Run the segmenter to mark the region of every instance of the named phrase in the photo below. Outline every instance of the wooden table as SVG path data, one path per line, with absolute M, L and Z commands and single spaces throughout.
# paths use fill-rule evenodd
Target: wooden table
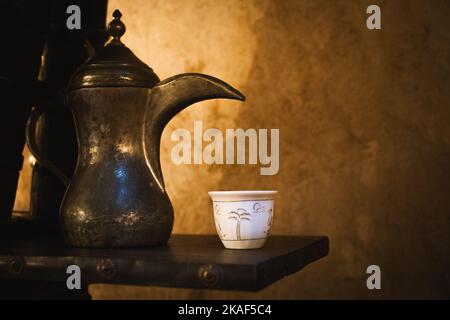
M 87 298 L 87 284 L 102 283 L 137 285 L 150 285 L 185 288 L 195 288 L 229 290 L 257 291 L 327 255 L 329 248 L 328 238 L 321 236 L 271 236 L 264 248 L 256 250 L 229 250 L 224 248 L 216 235 L 173 235 L 166 246 L 130 249 L 83 249 L 64 246 L 59 236 L 50 235 L 56 233 L 43 230 L 37 230 L 31 223 L 16 223 L 0 224 L 0 297 L 7 298 L 13 296 L 13 292 L 18 297 L 33 297 L 36 291 L 41 292 L 34 298 Z M 66 271 L 69 265 L 76 265 L 80 267 L 84 290 L 67 290 L 66 281 L 69 275 Z

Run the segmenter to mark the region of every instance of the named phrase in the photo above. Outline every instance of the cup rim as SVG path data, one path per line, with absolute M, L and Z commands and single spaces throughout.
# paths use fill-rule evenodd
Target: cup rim
M 213 201 L 230 201 L 253 200 L 272 200 L 278 192 L 277 190 L 235 190 L 233 191 L 209 191 L 208 193 L 210 197 L 211 197 Z

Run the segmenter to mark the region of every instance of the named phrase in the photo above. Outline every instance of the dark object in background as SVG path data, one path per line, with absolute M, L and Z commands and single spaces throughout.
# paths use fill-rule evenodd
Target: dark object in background
M 47 27 L 50 7 L 48 2 L 10 0 L 0 1 L 0 11 L 2 15 L 2 47 L 0 51 L 0 108 L 1 112 L 0 135 L 2 139 L 2 150 L 0 160 L 0 220 L 9 220 L 13 209 L 19 174 L 23 163 L 22 153 L 25 140 L 25 126 L 36 92 L 36 81 L 38 74 L 45 37 L 44 33 Z
M 62 169 L 66 175 L 71 176 L 75 166 L 77 152 L 75 131 L 72 116 L 62 103 L 63 91 L 69 80 L 71 74 L 88 58 L 86 45 L 91 49 L 101 47 L 107 38 L 105 30 L 105 21 L 107 6 L 107 0 L 95 1 L 11 1 L 1 1 L 0 8 L 4 27 L 2 33 L 6 47 L 0 54 L 0 96 L 3 114 L 0 129 L 0 136 L 5 138 L 0 159 L 0 220 L 9 220 L 13 208 L 19 175 L 23 162 L 22 152 L 25 140 L 25 125 L 32 106 L 38 109 L 52 109 L 41 117 L 37 125 L 39 149 Z M 31 193 L 31 212 L 34 220 L 43 222 L 47 225 L 57 226 L 59 207 L 66 188 L 44 167 L 37 163 L 33 169 Z M 66 12 L 68 5 L 79 5 L 81 12 L 81 30 L 67 30 L 66 21 L 69 16 Z
M 2 109 L 6 109 L 9 107 L 14 107 L 9 115 L 5 115 L 6 111 L 3 111 L 4 115 L 1 117 L 0 130 L 0 134 L 4 139 L 0 161 L 0 193 L 1 197 L 0 204 L 0 220 L 8 220 L 11 216 L 15 198 L 18 180 L 23 161 L 22 152 L 24 141 L 24 137 L 22 131 L 24 127 L 29 106 L 24 102 L 19 101 L 17 97 L 19 96 L 15 91 L 11 82 L 4 77 L 0 79 L 0 93 Z
M 63 97 L 65 88 L 71 76 L 75 71 L 88 57 L 88 51 L 97 49 L 103 45 L 107 38 L 105 27 L 107 0 L 97 1 L 62 1 L 58 1 L 48 1 L 51 8 L 40 75 L 39 76 L 44 88 L 40 92 L 40 100 L 35 107 L 35 112 L 43 113 L 36 125 L 36 146 L 45 156 L 59 167 L 66 176 L 71 177 L 74 171 L 77 155 L 77 146 L 76 137 L 72 114 L 64 105 Z M 31 192 L 31 212 L 34 221 L 42 223 L 48 227 L 57 227 L 59 223 L 59 208 L 66 189 L 65 185 L 61 183 L 57 177 L 43 165 L 37 162 L 33 169 Z M 66 25 L 67 18 L 71 15 L 66 13 L 67 7 L 71 5 L 78 5 L 81 10 L 81 30 L 69 30 Z
M 68 104 L 73 113 L 77 128 L 79 157 L 75 174 L 71 180 L 60 210 L 62 231 L 67 244 L 79 247 L 131 247 L 161 245 L 168 241 L 173 227 L 173 210 L 164 186 L 160 165 L 160 139 L 164 128 L 173 116 L 191 104 L 199 101 L 216 98 L 244 100 L 243 95 L 223 81 L 201 74 L 185 74 L 176 76 L 160 82 L 154 71 L 137 58 L 120 40 L 126 29 L 120 20 L 121 14 L 117 9 L 108 29 L 112 40 L 74 74 L 69 85 Z M 39 161 L 46 157 L 30 149 Z

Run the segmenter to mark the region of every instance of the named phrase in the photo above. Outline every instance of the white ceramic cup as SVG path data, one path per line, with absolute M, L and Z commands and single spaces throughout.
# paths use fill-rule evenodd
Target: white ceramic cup
M 273 222 L 274 210 L 274 198 L 278 191 L 212 191 L 208 193 L 212 199 L 214 212 L 215 224 L 217 232 L 225 248 L 232 249 L 254 249 L 263 247 L 267 240 Z

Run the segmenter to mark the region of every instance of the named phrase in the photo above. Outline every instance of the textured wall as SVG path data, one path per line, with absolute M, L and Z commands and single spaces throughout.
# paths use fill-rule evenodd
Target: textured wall
M 91 291 L 95 298 L 329 298 L 355 297 L 366 298 L 450 297 L 450 261 L 448 245 L 450 241 L 450 125 L 450 70 L 449 1 L 375 1 L 382 9 L 382 31 L 368 31 L 365 26 L 365 8 L 374 1 L 274 1 L 227 0 L 129 1 L 110 1 L 110 8 L 121 8 L 128 28 L 125 42 L 163 78 L 182 72 L 201 72 L 218 76 L 246 93 L 247 103 L 217 101 L 198 104 L 183 112 L 171 122 L 163 137 L 163 171 L 176 214 L 175 233 L 214 233 L 210 202 L 206 191 L 213 189 L 277 188 L 280 192 L 274 230 L 278 234 L 324 234 L 330 236 L 331 248 L 330 256 L 258 293 L 208 292 L 196 290 L 102 286 L 92 286 Z M 277 176 L 261 177 L 257 166 L 174 166 L 170 160 L 170 133 L 177 127 L 192 129 L 194 120 L 204 120 L 205 127 L 232 128 L 280 128 L 281 167 Z M 371 264 L 380 264 L 383 276 L 381 293 L 365 289 L 365 268 Z
M 119 7 L 128 30 L 123 41 L 162 78 L 184 72 L 201 72 L 219 77 L 241 90 L 247 97 L 247 102 L 216 101 L 200 103 L 182 112 L 166 127 L 162 144 L 162 161 L 166 184 L 175 208 L 175 233 L 215 233 L 208 190 L 273 188 L 280 190 L 273 232 L 277 234 L 324 234 L 330 237 L 331 251 L 328 257 L 258 293 L 246 293 L 96 285 L 89 288 L 94 298 L 411 298 L 450 297 L 450 258 L 448 246 L 450 242 L 450 78 L 449 1 L 411 1 L 227 0 L 144 0 L 138 1 L 110 0 L 110 11 Z M 176 128 L 183 127 L 192 130 L 193 120 L 203 120 L 205 127 L 230 128 L 280 128 L 280 171 L 275 177 L 260 176 L 258 166 L 241 166 L 173 165 L 170 160 L 170 133 Z M 365 268 L 371 264 L 379 264 L 382 270 L 382 291 L 373 293 L 365 288 Z M 374 2 L 382 7 L 382 31 L 368 31 L 365 26 L 365 8 Z

